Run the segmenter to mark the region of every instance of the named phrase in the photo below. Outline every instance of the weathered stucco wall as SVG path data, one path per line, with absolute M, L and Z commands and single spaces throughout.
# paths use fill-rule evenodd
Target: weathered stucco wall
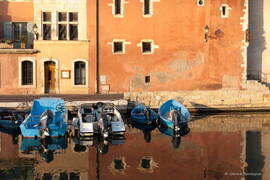
M 205 6 L 197 6 L 197 4 L 189 0 L 176 0 L 173 4 L 166 1 L 154 2 L 154 12 L 152 17 L 148 18 L 144 18 L 142 14 L 143 3 L 139 1 L 135 1 L 124 3 L 124 17 L 120 18 L 115 18 L 112 14 L 111 0 L 100 1 L 100 18 L 101 50 L 100 54 L 101 60 L 101 75 L 105 75 L 111 92 L 131 91 L 180 90 L 193 90 L 198 89 L 202 90 L 217 89 L 224 87 L 240 88 L 242 78 L 241 74 L 243 70 L 242 66 L 244 59 L 242 53 L 242 42 L 244 39 L 244 34 L 241 23 L 244 15 L 244 0 L 235 1 L 233 0 L 226 1 L 218 0 L 205 0 Z M 138 45 L 142 39 L 152 39 L 158 47 L 154 50 L 154 54 L 143 56 Z M 130 43 L 125 46 L 126 54 L 112 54 L 112 45 L 108 44 L 114 39 L 124 39 Z M 224 3 L 231 7 L 228 18 L 221 18 L 220 6 Z M 209 33 L 210 39 L 205 43 L 205 32 L 204 28 L 207 24 L 210 28 Z M 148 75 L 151 76 L 151 83 L 144 83 L 144 77 Z
M 94 87 L 90 85 L 88 79 L 88 84 L 81 86 L 74 87 L 74 74 L 73 61 L 78 60 L 82 60 L 87 61 L 90 65 L 94 60 L 88 60 L 88 47 L 89 45 L 87 41 L 35 41 L 35 48 L 41 51 L 36 55 L 37 63 L 37 87 L 38 91 L 42 94 L 44 93 L 44 61 L 52 60 L 55 61 L 58 66 L 58 68 L 56 64 L 56 89 L 57 93 L 66 94 L 72 93 L 73 94 L 88 93 L 88 86 L 90 89 L 94 89 Z M 61 79 L 61 70 L 70 70 L 71 74 L 70 79 Z M 92 80 L 90 83 L 93 84 Z M 87 72 L 90 73 L 91 71 Z
M 30 58 L 35 58 L 35 54 L 0 54 L 0 94 L 34 94 L 38 92 L 36 88 L 34 87 L 21 87 L 19 81 L 19 58 L 22 58 L 26 60 Z

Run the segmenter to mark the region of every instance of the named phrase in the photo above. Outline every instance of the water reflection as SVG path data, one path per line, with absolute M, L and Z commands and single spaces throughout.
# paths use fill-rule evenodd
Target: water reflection
M 191 130 L 187 129 L 179 132 L 174 132 L 173 130 L 163 126 L 149 127 L 143 127 L 135 125 L 127 126 L 125 137 L 121 136 L 111 137 L 107 139 L 98 136 L 91 139 L 79 139 L 74 135 L 53 139 L 47 139 L 43 140 L 35 139 L 23 139 L 17 131 L 1 128 L 0 139 L 0 171 L 1 179 L 34 179 L 38 180 L 49 179 L 78 179 L 82 180 L 89 179 L 97 179 L 101 180 L 112 179 L 179 179 L 220 179 L 237 180 L 242 178 L 251 179 L 268 179 L 270 174 L 266 170 L 270 163 L 270 114 L 235 114 L 231 115 L 226 115 L 210 116 L 190 122 L 189 126 Z

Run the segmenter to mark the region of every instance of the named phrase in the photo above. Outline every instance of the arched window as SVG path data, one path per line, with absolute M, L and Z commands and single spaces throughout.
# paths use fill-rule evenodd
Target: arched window
M 85 85 L 86 83 L 86 63 L 82 61 L 78 61 L 74 63 L 74 81 L 75 85 Z
M 21 65 L 21 84 L 24 85 L 33 85 L 33 62 L 26 60 L 27 61 L 23 61 Z

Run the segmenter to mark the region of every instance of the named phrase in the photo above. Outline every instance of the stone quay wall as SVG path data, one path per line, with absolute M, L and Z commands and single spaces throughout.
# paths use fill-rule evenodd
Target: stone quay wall
M 199 111 L 204 110 L 208 111 L 211 110 L 215 111 L 222 110 L 226 111 L 230 110 L 234 111 L 255 110 L 265 110 L 270 109 L 270 95 L 269 91 L 242 90 L 222 89 L 224 90 L 208 91 L 188 91 L 166 92 L 129 92 L 124 94 L 124 97 L 128 102 L 137 104 L 141 103 L 151 107 L 152 108 L 158 108 L 166 101 L 170 99 L 174 99 L 178 101 L 184 105 L 192 111 Z

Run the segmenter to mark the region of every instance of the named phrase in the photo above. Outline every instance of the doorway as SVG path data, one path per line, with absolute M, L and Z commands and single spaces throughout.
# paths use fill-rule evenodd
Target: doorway
M 56 70 L 55 66 L 56 68 L 55 62 L 51 61 L 46 61 L 44 64 L 44 72 L 45 78 L 44 76 L 45 84 L 45 93 L 56 93 L 56 71 L 54 70 Z

